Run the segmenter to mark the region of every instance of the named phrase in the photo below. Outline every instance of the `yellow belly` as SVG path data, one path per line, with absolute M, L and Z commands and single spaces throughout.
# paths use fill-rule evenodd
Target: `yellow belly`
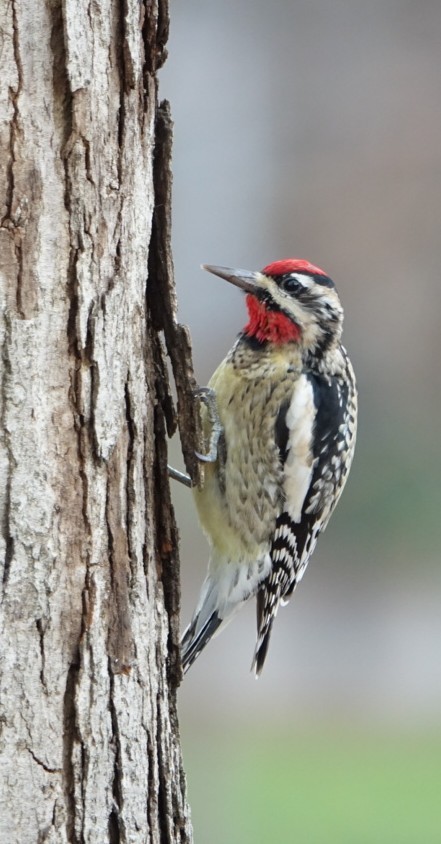
M 216 394 L 218 412 L 225 439 L 224 444 L 220 440 L 217 461 L 206 465 L 204 490 L 195 490 L 195 500 L 202 527 L 214 549 L 233 560 L 247 562 L 258 559 L 268 551 L 277 515 L 281 511 L 283 471 L 275 438 L 275 425 L 280 407 L 291 395 L 295 378 L 291 367 L 287 366 L 286 356 L 279 359 L 273 355 L 269 365 L 254 370 L 249 367 L 242 369 L 233 366 L 231 359 L 226 359 L 215 372 L 209 384 Z M 204 410 L 204 423 L 207 436 L 210 432 L 208 417 Z

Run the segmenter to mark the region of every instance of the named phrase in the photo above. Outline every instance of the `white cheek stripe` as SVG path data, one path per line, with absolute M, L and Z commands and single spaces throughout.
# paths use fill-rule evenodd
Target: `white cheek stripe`
M 288 453 L 285 468 L 284 487 L 286 498 L 286 509 L 295 523 L 300 523 L 302 507 L 311 482 L 314 465 L 312 450 L 313 430 L 316 414 L 312 385 L 306 375 L 302 375 L 296 383 L 291 403 L 286 416 L 286 423 L 289 431 L 288 440 Z

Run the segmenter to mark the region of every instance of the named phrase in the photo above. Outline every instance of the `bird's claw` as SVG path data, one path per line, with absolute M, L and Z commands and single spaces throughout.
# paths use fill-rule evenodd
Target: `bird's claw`
M 217 457 L 217 446 L 215 446 L 214 449 L 212 447 L 208 453 L 209 454 L 203 454 L 197 451 L 194 452 L 195 456 L 202 462 L 210 463 L 216 461 Z

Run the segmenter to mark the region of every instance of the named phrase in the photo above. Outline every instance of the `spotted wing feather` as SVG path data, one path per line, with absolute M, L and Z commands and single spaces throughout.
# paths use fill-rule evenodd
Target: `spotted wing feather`
M 253 664 L 256 675 L 260 674 L 266 657 L 272 626 L 280 604 L 286 602 L 302 577 L 319 535 L 326 525 L 342 491 L 350 465 L 355 435 L 355 418 L 347 379 L 309 374 L 304 376 L 299 388 L 299 395 L 295 396 L 288 409 L 284 408 L 286 430 L 285 445 L 281 458 L 284 462 L 284 481 L 285 499 L 284 508 L 277 519 L 270 554 L 273 568 L 259 590 L 257 600 L 257 623 L 258 635 Z M 283 427 L 279 418 L 277 422 L 279 434 Z

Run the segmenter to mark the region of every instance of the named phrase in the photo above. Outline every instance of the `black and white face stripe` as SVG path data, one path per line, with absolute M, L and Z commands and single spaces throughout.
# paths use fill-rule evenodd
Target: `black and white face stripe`
M 306 356 L 310 354 L 321 358 L 332 346 L 340 341 L 343 324 L 343 312 L 335 285 L 330 277 L 304 269 L 283 274 L 261 274 L 260 289 L 256 295 L 269 311 L 281 311 L 301 329 L 301 340 Z
M 265 304 L 268 309 L 283 309 L 283 301 L 294 299 L 306 306 L 315 307 L 320 299 L 326 296 L 326 290 L 334 291 L 337 296 L 334 282 L 327 276 L 303 272 L 294 272 L 281 275 L 269 275 L 264 278 L 270 280 L 270 286 L 261 290 L 259 297 Z M 333 312 L 333 307 L 328 303 L 327 311 L 332 318 Z
M 335 289 L 335 285 L 332 279 L 328 276 L 318 273 L 314 273 L 306 271 L 288 273 L 281 275 L 270 275 L 268 277 L 273 279 L 281 289 L 288 293 L 297 294 L 312 288 L 313 285 L 316 285 L 328 288 Z

